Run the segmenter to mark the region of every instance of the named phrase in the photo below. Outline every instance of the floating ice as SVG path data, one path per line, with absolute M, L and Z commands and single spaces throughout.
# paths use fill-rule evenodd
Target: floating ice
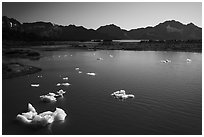
M 66 93 L 67 92 L 61 89 L 58 91 L 57 90 L 58 96 L 64 96 L 62 95 Z
M 113 55 L 108 55 L 112 58 L 113 58 Z
M 55 121 L 64 121 L 66 116 L 67 116 L 67 115 L 64 110 L 60 108 L 56 108 L 56 110 L 54 112 L 48 111 L 38 114 L 37 113 L 37 112 L 30 111 L 25 113 L 19 114 L 17 115 L 16 119 L 21 122 L 27 125 L 32 125 L 45 126 L 54 122 Z M 35 109 L 30 103 L 28 106 L 28 111 L 30 108 L 31 105 L 33 107 L 32 110 L 36 110 Z
M 91 76 L 95 76 L 97 74 L 93 73 L 89 72 L 90 73 L 86 73 L 86 74 Z
M 68 86 L 72 84 L 66 83 L 59 83 L 55 86 L 59 86 L 63 85 L 64 86 Z
M 75 70 L 79 70 L 79 68 L 75 68 Z
M 61 85 L 66 86 L 72 85 L 68 83 L 61 83 Z
M 53 102 L 57 101 L 55 97 L 55 96 L 48 94 L 46 95 L 44 95 L 40 96 L 41 101 L 46 102 Z
M 54 93 L 48 93 L 48 95 L 52 96 L 56 96 L 56 94 Z
M 78 71 L 79 74 L 83 72 L 82 71 Z
M 121 99 L 134 98 L 134 95 L 132 94 L 127 94 L 126 95 L 125 90 L 118 90 L 120 91 L 112 92 L 114 93 L 110 94 L 116 98 Z
M 39 87 L 41 85 L 37 84 L 31 84 L 32 87 Z
M 68 80 L 68 77 L 64 77 L 63 80 Z
M 97 58 L 97 60 L 103 60 L 103 58 Z
M 165 60 L 161 60 L 161 63 L 168 63 L 172 61 L 167 59 Z
M 191 62 L 192 60 L 188 58 L 186 60 L 187 62 Z

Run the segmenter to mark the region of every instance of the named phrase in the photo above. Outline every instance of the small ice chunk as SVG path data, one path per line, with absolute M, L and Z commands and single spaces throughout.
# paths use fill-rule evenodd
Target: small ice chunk
M 121 99 L 134 98 L 134 95 L 132 94 L 127 94 L 126 95 L 125 90 L 118 90 L 120 91 L 112 92 L 114 93 L 110 94 L 116 98 Z
M 161 63 L 170 63 L 172 61 L 168 59 L 165 60 L 161 60 Z
M 62 84 L 58 83 L 57 84 L 56 86 L 60 86 Z
M 63 121 L 67 115 L 64 110 L 63 110 L 60 108 L 56 108 L 55 112 L 53 114 L 55 118 L 55 120 L 60 120 L 61 121 L 62 120 Z
M 113 58 L 113 55 L 108 55 L 112 58 Z
M 79 70 L 78 66 L 76 69 L 75 67 L 75 70 Z
M 67 92 L 63 90 L 61 88 L 60 90 L 56 92 L 59 94 L 65 94 Z
M 187 62 L 191 62 L 192 60 L 188 58 L 186 60 Z
M 61 83 L 61 85 L 66 86 L 72 85 L 68 83 Z
M 55 86 L 59 86 L 63 85 L 64 86 L 68 86 L 72 84 L 66 83 L 59 83 Z
M 63 80 L 68 80 L 68 77 L 64 77 Z
M 55 97 L 50 95 L 44 95 L 40 96 L 40 99 L 45 102 L 53 102 L 57 101 Z
M 86 75 L 94 76 L 97 74 L 90 72 L 85 74 L 88 74 Z
M 161 63 L 167 63 L 167 61 L 165 60 L 161 60 Z
M 48 93 L 48 95 L 52 96 L 56 96 L 56 94 L 54 93 Z
M 71 54 L 70 56 L 72 56 Z
M 97 60 L 103 60 L 103 58 L 97 58 Z
M 32 87 L 39 87 L 41 85 L 37 84 L 31 84 Z
M 79 74 L 83 73 L 81 72 L 83 71 L 78 71 Z

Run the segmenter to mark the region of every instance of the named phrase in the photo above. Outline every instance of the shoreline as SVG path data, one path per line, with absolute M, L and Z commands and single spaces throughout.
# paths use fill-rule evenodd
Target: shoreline
M 202 41 L 175 41 L 171 40 L 173 41 L 151 41 L 131 42 L 115 42 L 111 41 L 97 42 L 85 41 L 87 42 L 73 41 L 38 41 L 34 42 L 16 41 L 2 41 L 3 49 L 18 48 L 28 48 L 40 50 L 48 50 L 53 51 L 51 50 L 70 49 L 78 49 L 99 50 L 120 50 L 141 51 L 166 51 L 195 52 L 202 53 Z

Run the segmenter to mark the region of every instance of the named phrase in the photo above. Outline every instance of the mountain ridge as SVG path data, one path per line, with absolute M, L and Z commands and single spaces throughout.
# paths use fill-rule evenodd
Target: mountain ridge
M 30 23 L 26 22 L 27 23 L 21 23 L 13 18 L 9 18 L 3 15 L 2 20 L 3 40 L 10 39 L 20 40 L 23 39 L 28 39 L 32 38 L 38 40 L 60 40 L 58 41 L 65 40 L 81 40 L 83 41 L 97 39 L 103 40 L 106 39 L 110 40 L 115 39 L 125 39 L 158 40 L 193 40 L 202 39 L 202 29 L 191 22 L 186 25 L 178 21 L 174 20 L 168 20 L 158 24 L 154 26 L 148 26 L 144 28 L 139 28 L 128 30 L 122 29 L 118 26 L 114 24 L 110 24 L 102 26 L 96 29 L 88 29 L 83 26 L 78 26 L 71 24 L 66 26 L 60 25 L 55 24 L 51 22 L 47 22 L 39 21 Z

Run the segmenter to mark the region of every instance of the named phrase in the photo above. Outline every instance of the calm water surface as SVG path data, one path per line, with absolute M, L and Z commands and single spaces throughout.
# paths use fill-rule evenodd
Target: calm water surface
M 43 56 L 40 60 L 34 61 L 23 59 L 13 59 L 13 61 L 19 61 L 25 64 L 32 65 L 43 69 L 41 72 L 30 75 L 15 78 L 11 79 L 3 80 L 3 116 L 2 129 L 4 134 L 201 134 L 202 126 L 202 53 L 174 52 L 134 51 L 107 51 L 67 50 L 65 51 L 40 51 Z M 48 127 L 40 129 L 33 129 L 20 124 L 14 120 L 16 115 L 25 111 L 29 102 L 34 106 L 39 113 L 49 110 L 54 111 L 56 107 L 63 108 L 68 115 L 63 123 L 56 122 Z M 48 104 L 40 102 L 39 96 L 45 94 L 59 90 L 63 89 L 67 91 L 64 97 L 53 103 Z M 114 98 L 110 95 L 113 91 L 124 89 L 128 93 L 134 94 L 135 98 L 121 101 Z M 66 82 L 61 78 L 66 76 L 70 77 L 68 81 L 71 85 L 67 87 L 57 87 L 56 84 L 60 82 Z M 172 63 L 160 63 L 161 59 L 170 59 Z M 39 83 L 41 87 L 35 88 L 30 86 L 33 83 Z M 97 76 L 89 76 L 85 74 L 88 72 L 95 72 Z M 75 69 L 78 66 L 83 73 L 79 74 Z M 193 60 L 189 64 L 186 61 L 187 57 Z M 39 74 L 44 77 L 38 79 Z M 105 60 L 97 60 L 100 57 Z M 113 58 L 109 56 L 113 54 Z

